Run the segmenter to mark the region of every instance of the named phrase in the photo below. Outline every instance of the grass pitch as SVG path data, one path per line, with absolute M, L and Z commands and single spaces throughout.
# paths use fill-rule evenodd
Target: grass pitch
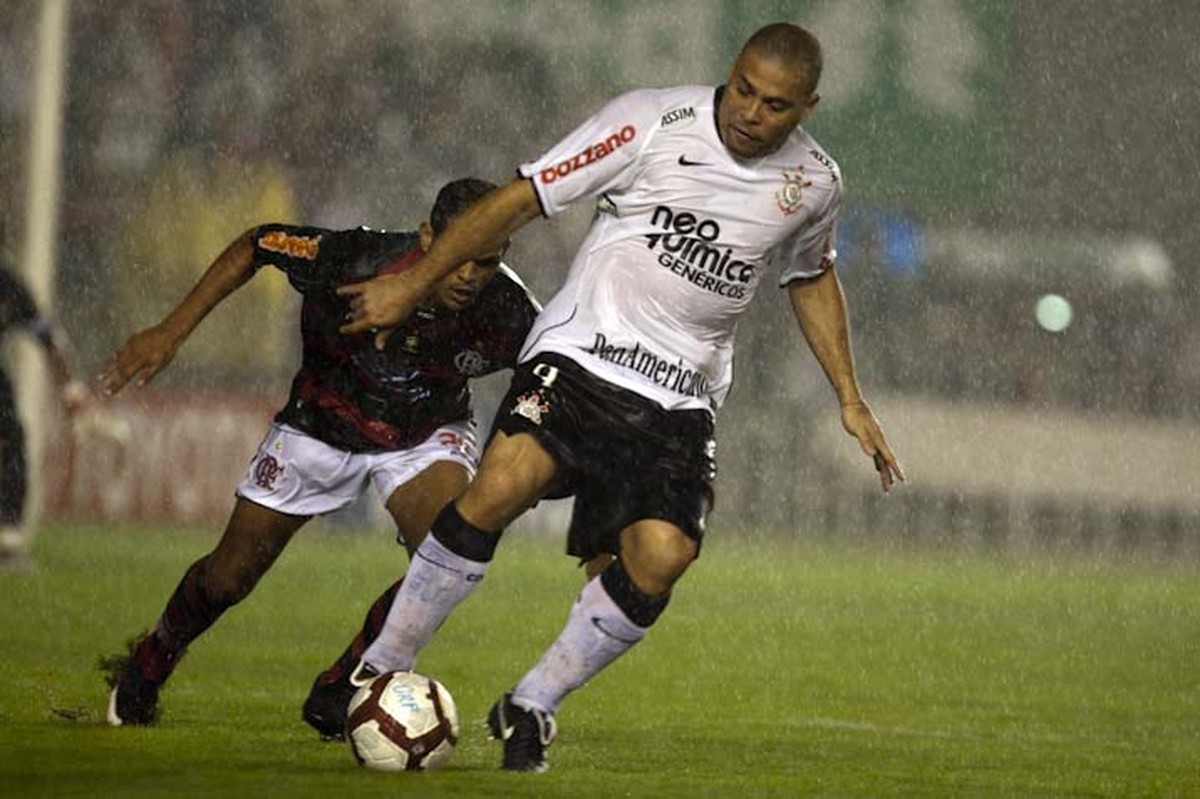
M 197 642 L 165 691 L 160 727 L 112 729 L 102 723 L 107 691 L 95 669 L 96 658 L 152 624 L 186 566 L 215 543 L 216 532 L 64 526 L 45 530 L 38 541 L 36 572 L 0 574 L 0 795 L 105 797 L 310 796 L 766 797 L 1200 796 L 1200 565 L 1057 558 L 1038 559 L 793 543 L 716 532 L 651 636 L 564 705 L 547 775 L 515 775 L 496 771 L 499 753 L 481 726 L 489 705 L 524 672 L 558 631 L 581 576 L 561 551 L 561 537 L 510 536 L 477 594 L 449 621 L 417 665 L 451 688 L 465 729 L 459 749 L 445 771 L 395 776 L 362 771 L 342 744 L 321 744 L 298 717 L 311 679 L 348 641 L 367 605 L 403 566 L 402 553 L 383 536 L 303 531 L 256 591 Z

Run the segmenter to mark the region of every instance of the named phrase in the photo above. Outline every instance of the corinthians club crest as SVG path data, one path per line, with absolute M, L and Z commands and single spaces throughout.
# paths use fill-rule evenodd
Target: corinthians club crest
M 779 188 L 776 194 L 777 204 L 783 214 L 790 215 L 798 211 L 803 204 L 803 189 L 811 185 L 812 181 L 805 178 L 803 166 L 792 170 L 786 169 L 782 170 L 784 182 L 783 186 Z
M 517 397 L 511 413 L 525 417 L 535 424 L 540 425 L 542 421 L 542 415 L 550 410 L 549 403 L 543 400 L 537 390 Z

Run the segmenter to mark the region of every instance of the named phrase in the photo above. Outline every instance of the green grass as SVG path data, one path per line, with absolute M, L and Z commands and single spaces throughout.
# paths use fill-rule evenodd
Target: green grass
M 660 623 L 643 644 L 566 702 L 547 775 L 514 775 L 496 771 L 498 751 L 481 726 L 494 697 L 516 680 L 557 632 L 580 578 L 557 538 L 514 537 L 503 544 L 490 576 L 421 657 L 420 668 L 441 678 L 455 695 L 464 725 L 463 741 L 446 771 L 394 776 L 360 771 L 343 745 L 321 744 L 299 720 L 298 711 L 313 675 L 341 650 L 371 598 L 396 575 L 403 558 L 385 536 L 302 532 L 257 590 L 195 645 L 164 694 L 164 716 L 157 729 L 109 728 L 101 723 L 106 695 L 94 662 L 152 623 L 188 563 L 215 543 L 215 532 L 57 526 L 40 535 L 35 573 L 0 575 L 0 795 L 57 797 L 398 796 L 873 797 L 1200 796 L 1200 565 L 1034 558 L 755 541 L 741 544 L 729 531 L 714 534 Z

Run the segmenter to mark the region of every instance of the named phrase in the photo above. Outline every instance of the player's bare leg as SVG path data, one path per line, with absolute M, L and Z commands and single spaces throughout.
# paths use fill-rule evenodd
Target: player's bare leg
M 417 550 L 379 636 L 364 652 L 363 660 L 379 671 L 412 669 L 416 656 L 456 606 L 468 597 L 484 576 L 504 527 L 536 502 L 553 480 L 557 470 L 554 460 L 531 435 L 521 434 L 510 436 L 498 431 L 484 454 L 478 474 L 462 496 L 442 509 L 421 546 Z
M 366 649 L 378 636 L 404 578 L 402 577 L 387 588 L 369 608 L 360 631 L 330 667 L 317 676 L 302 709 L 302 719 L 318 731 L 324 741 L 344 739 L 347 704 L 358 687 L 350 678 Z M 411 480 L 398 487 L 384 503 L 396 524 L 398 541 L 404 545 L 410 558 L 423 541 L 439 511 L 465 490 L 469 482 L 469 475 L 465 467 L 453 461 L 439 461 L 432 464 Z
M 133 642 L 130 653 L 101 659 L 100 664 L 113 689 L 107 716 L 110 724 L 150 725 L 156 720 L 158 691 L 167 680 L 192 641 L 205 632 L 225 611 L 245 598 L 275 561 L 295 533 L 310 517 L 282 514 L 239 497 L 224 532 L 216 548 L 190 566 L 167 603 L 154 629 Z
M 585 569 L 586 581 L 589 581 L 600 575 L 616 558 L 612 555 L 607 553 L 602 553 L 589 560 L 585 565 Z

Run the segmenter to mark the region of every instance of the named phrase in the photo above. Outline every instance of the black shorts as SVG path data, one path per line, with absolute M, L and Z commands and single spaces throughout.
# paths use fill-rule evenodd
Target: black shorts
M 712 482 L 716 474 L 712 416 L 705 410 L 667 410 L 651 400 L 597 378 L 566 357 L 553 354 L 543 354 L 517 366 L 509 390 L 498 409 L 493 429 L 509 434 L 530 433 L 558 463 L 560 476 L 546 498 L 575 497 L 567 545 L 568 553 L 587 561 L 599 553 L 618 554 L 620 530 L 641 519 L 668 520 L 699 544 L 703 536 L 704 521 L 713 504 Z

